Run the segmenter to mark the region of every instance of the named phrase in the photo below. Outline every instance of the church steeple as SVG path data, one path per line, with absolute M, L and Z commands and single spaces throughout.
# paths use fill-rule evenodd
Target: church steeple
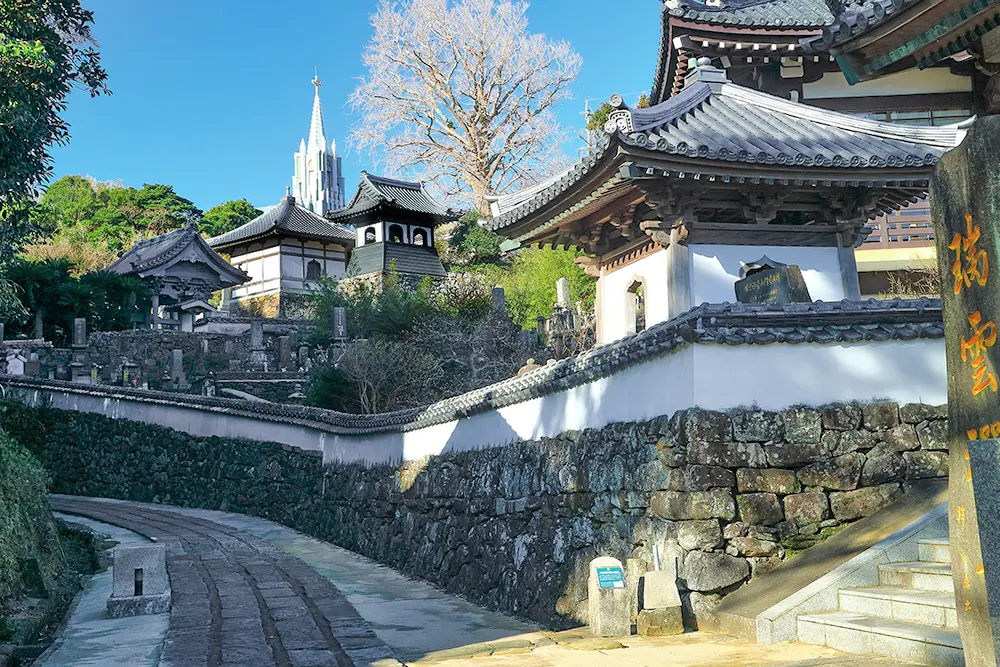
M 315 76 L 312 82 L 315 87 L 315 91 L 309 135 L 307 146 L 310 151 L 325 149 L 326 141 L 323 124 L 323 120 L 319 93 L 319 89 L 322 85 L 319 80 L 318 76 Z
M 292 186 L 292 191 L 298 203 L 319 215 L 344 207 L 344 180 L 342 174 L 341 158 L 336 154 L 336 141 L 327 148 L 319 91 L 321 84 L 317 75 L 312 81 L 315 88 L 311 120 L 308 140 L 300 140 L 299 151 L 295 153 L 295 168 Z

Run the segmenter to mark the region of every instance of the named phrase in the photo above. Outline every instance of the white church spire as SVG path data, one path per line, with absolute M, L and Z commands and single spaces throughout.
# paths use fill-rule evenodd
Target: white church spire
M 315 87 L 315 93 L 313 105 L 310 129 L 307 145 L 309 150 L 324 149 L 326 144 L 326 140 L 323 125 L 323 120 L 319 93 L 319 89 L 322 85 L 319 80 L 318 75 L 311 81 Z
M 336 153 L 336 142 L 332 142 L 331 148 L 327 149 L 319 91 L 321 84 L 317 75 L 312 81 L 315 89 L 312 113 L 308 141 L 302 139 L 294 158 L 295 166 L 292 187 L 293 194 L 299 204 L 320 215 L 344 207 L 344 182 L 341 159 Z

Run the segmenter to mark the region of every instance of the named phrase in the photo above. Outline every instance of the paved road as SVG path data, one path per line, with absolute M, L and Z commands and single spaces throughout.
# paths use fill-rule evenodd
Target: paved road
M 51 502 L 55 510 L 84 516 L 123 527 L 166 544 L 172 598 L 169 626 L 159 667 L 395 667 L 401 665 L 331 581 L 323 577 L 299 559 L 286 554 L 257 536 L 220 523 L 139 504 L 95 502 L 77 498 L 53 497 Z

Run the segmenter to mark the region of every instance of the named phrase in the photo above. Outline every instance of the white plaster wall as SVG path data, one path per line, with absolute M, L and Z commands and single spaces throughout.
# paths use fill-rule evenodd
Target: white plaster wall
M 644 278 L 646 289 L 646 323 L 648 327 L 668 319 L 667 266 L 667 252 L 662 249 L 633 263 L 606 274 L 600 279 L 602 283 L 598 317 L 601 318 L 603 338 L 602 342 L 607 343 L 628 335 L 626 317 L 626 292 L 636 278 Z
M 753 262 L 765 255 L 776 262 L 799 265 L 812 300 L 837 301 L 845 299 L 837 248 L 828 247 L 743 246 L 708 244 L 691 244 L 692 304 L 736 302 L 734 283 L 740 279 L 741 262 Z
M 803 99 L 856 97 L 957 92 L 970 92 L 972 88 L 971 77 L 952 74 L 948 68 L 930 68 L 923 70 L 909 70 L 881 77 L 875 80 L 849 85 L 841 72 L 827 72 L 816 82 L 803 84 Z
M 885 398 L 903 403 L 914 402 L 941 405 L 947 403 L 947 378 L 943 339 L 921 339 L 913 341 L 871 342 L 848 345 L 788 344 L 727 346 L 715 345 L 695 345 L 694 404 L 707 409 L 727 409 L 743 405 L 758 404 L 762 409 L 779 410 L 795 405 L 819 406 L 828 403 Z
M 753 405 L 776 411 L 795 405 L 819 406 L 830 403 L 882 399 L 943 405 L 947 399 L 947 381 L 943 339 L 906 341 L 868 342 L 848 345 L 788 344 L 723 346 L 694 345 L 628 368 L 610 376 L 576 387 L 469 417 L 409 431 L 364 435 L 292 421 L 276 422 L 220 412 L 211 408 L 142 401 L 127 396 L 106 398 L 64 390 L 28 390 L 27 403 L 38 405 L 50 400 L 53 408 L 99 413 L 109 417 L 162 425 L 199 436 L 237 437 L 261 441 L 275 441 L 323 454 L 324 461 L 395 463 L 435 454 L 504 445 L 519 440 L 555 436 L 567 430 L 598 428 L 613 422 L 643 420 L 689 408 L 724 409 Z

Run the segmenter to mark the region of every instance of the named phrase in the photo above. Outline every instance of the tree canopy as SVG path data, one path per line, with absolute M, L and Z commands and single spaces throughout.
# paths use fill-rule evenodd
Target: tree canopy
M 51 171 L 50 147 L 56 143 L 65 143 L 69 136 L 67 123 L 60 115 L 66 108 L 65 100 L 74 85 L 97 95 L 108 92 L 105 85 L 106 73 L 103 69 L 90 30 L 94 15 L 80 6 L 79 0 L 19 0 L 0 3 L 0 123 L 2 130 L 0 145 L 0 200 L 21 199 L 34 196 Z
M 219 236 L 235 229 L 263 214 L 262 210 L 256 209 L 246 198 L 228 201 L 213 207 L 205 213 L 199 225 L 200 230 L 209 237 Z
M 352 133 L 352 141 L 361 151 L 373 151 L 390 170 L 411 171 L 440 188 L 447 195 L 459 195 L 472 200 L 480 212 L 488 211 L 486 196 L 546 175 L 562 163 L 559 147 L 565 136 L 553 113 L 553 106 L 570 95 L 569 86 L 576 78 L 582 61 L 567 42 L 549 40 L 544 34 L 528 32 L 527 3 L 508 0 L 383 0 L 371 19 L 375 34 L 362 55 L 367 71 L 350 99 L 360 118 Z
M 0 2 L 0 319 L 13 320 L 26 316 L 5 274 L 6 265 L 12 261 L 31 231 L 27 211 L 40 186 L 51 174 L 51 146 L 68 141 L 68 125 L 61 115 L 66 107 L 66 99 L 74 86 L 90 92 L 92 96 L 109 92 L 105 85 L 106 76 L 90 32 L 93 14 L 81 7 L 79 0 L 19 0 L 15 2 Z
M 32 212 L 32 219 L 39 230 L 42 241 L 57 242 L 61 239 L 68 239 L 75 243 L 84 243 L 116 256 L 128 249 L 139 237 L 157 235 L 181 227 L 191 218 L 200 219 L 202 213 L 191 201 L 176 194 L 171 186 L 160 184 L 145 184 L 139 189 L 124 186 L 119 183 L 97 181 L 93 178 L 75 175 L 63 177 L 49 186 Z

